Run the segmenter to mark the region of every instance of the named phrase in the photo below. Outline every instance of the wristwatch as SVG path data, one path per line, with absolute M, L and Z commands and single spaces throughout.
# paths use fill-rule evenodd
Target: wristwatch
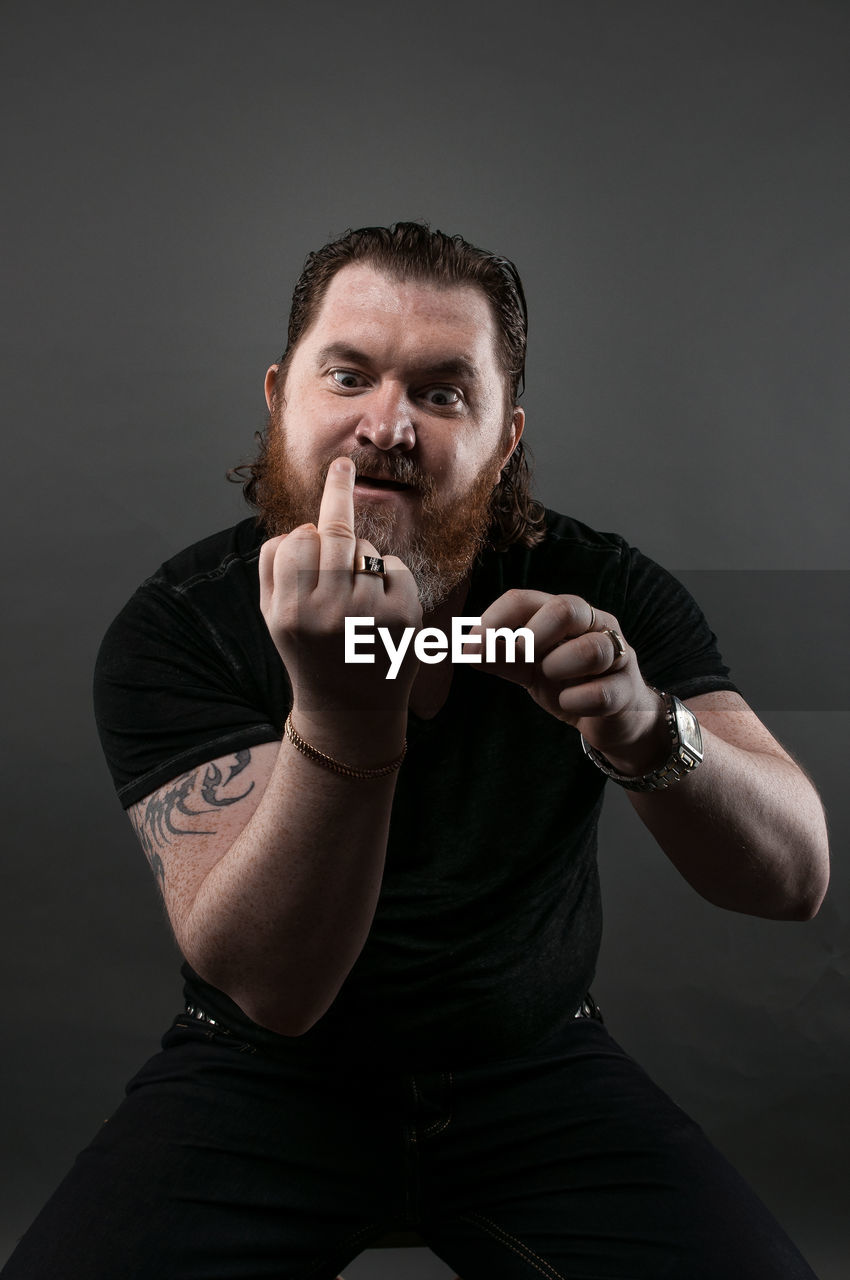
M 654 689 L 664 701 L 666 718 L 672 741 L 672 752 L 668 760 L 659 768 L 645 775 L 634 777 L 618 773 L 601 753 L 587 743 L 582 735 L 581 740 L 585 754 L 602 772 L 627 790 L 643 792 L 666 789 L 696 769 L 703 759 L 703 744 L 699 723 L 695 715 L 674 695 Z

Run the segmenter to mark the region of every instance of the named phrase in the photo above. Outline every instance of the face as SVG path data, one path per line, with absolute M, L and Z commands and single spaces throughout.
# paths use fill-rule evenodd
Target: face
M 315 321 L 294 349 L 281 397 L 277 388 L 277 365 L 267 371 L 266 391 L 271 417 L 268 446 L 273 482 L 263 508 L 269 525 L 276 534 L 317 518 L 329 462 L 344 453 L 356 462 L 355 531 L 385 553 L 400 555 L 416 577 L 424 610 L 433 609 L 466 575 L 487 533 L 490 496 L 523 429 L 522 409 L 506 414 L 506 381 L 497 360 L 497 329 L 485 294 L 471 285 L 441 287 L 429 282 L 399 281 L 363 263 L 343 267 L 331 280 Z

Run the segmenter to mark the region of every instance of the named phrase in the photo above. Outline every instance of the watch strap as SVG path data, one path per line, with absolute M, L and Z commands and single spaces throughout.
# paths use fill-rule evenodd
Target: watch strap
M 625 789 L 640 792 L 649 792 L 668 788 L 694 771 L 703 760 L 702 737 L 697 719 L 674 695 L 654 689 L 662 699 L 665 707 L 665 718 L 671 735 L 672 747 L 671 755 L 663 765 L 649 773 L 639 776 L 624 775 L 616 771 L 604 755 L 593 747 L 581 736 L 582 747 L 588 758 L 606 775 Z

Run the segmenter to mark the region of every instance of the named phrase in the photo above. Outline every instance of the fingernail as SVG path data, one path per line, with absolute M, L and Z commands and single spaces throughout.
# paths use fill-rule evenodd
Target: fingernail
M 345 458 L 340 458 L 335 461 L 333 465 L 334 470 L 342 474 L 346 474 L 351 475 L 354 471 L 354 467 L 351 459 Z

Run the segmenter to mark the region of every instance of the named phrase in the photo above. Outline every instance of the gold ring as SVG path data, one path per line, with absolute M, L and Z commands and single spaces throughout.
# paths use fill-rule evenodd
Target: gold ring
M 609 636 L 615 648 L 615 653 L 612 665 L 620 657 L 626 654 L 626 645 L 623 638 L 618 631 L 606 627 L 602 633 Z
M 360 555 L 355 557 L 354 561 L 353 572 L 383 577 L 386 576 L 384 561 L 383 557 Z
M 586 634 L 594 630 L 595 625 L 596 621 L 596 612 L 593 605 L 588 603 L 591 610 L 591 620 L 586 630 L 585 634 Z

